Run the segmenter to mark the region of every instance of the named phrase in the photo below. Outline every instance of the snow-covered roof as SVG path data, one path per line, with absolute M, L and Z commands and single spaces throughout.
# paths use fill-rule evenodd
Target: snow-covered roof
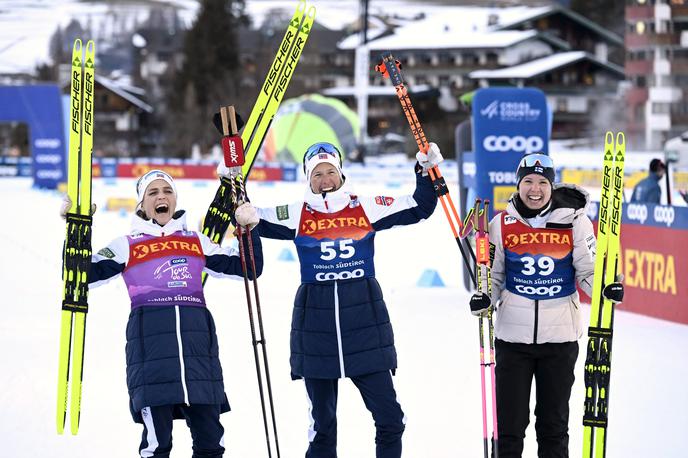
M 609 41 L 619 44 L 623 44 L 622 38 L 580 15 L 560 6 L 547 6 L 533 7 L 525 6 L 503 7 L 443 6 L 432 8 L 428 7 L 425 18 L 410 22 L 394 29 L 394 33 L 369 41 L 368 46 L 372 50 L 431 49 L 451 49 L 500 48 L 511 46 L 521 41 L 539 37 L 536 30 L 509 30 L 527 22 L 556 13 L 560 13 L 594 31 Z M 354 49 L 359 43 L 358 35 L 351 35 L 338 44 L 340 49 Z
M 153 107 L 140 99 L 126 90 L 125 87 L 132 87 L 130 86 L 123 86 L 108 78 L 96 74 L 95 77 L 96 82 L 102 85 L 109 90 L 128 101 L 139 108 L 149 113 L 153 113 Z
M 469 73 L 469 77 L 473 79 L 527 79 L 582 60 L 589 60 L 623 76 L 625 70 L 619 66 L 609 62 L 601 61 L 585 51 L 569 51 L 555 54 L 510 67 L 492 70 L 477 70 Z
M 495 26 L 504 22 L 517 22 L 542 13 L 542 8 L 519 7 L 495 8 L 456 6 L 431 9 L 425 18 L 396 28 L 392 34 L 368 41 L 368 46 L 372 50 L 427 49 L 444 49 L 503 48 L 537 36 L 538 31 L 504 31 L 496 30 Z M 349 36 L 339 44 L 339 49 L 353 49 L 359 44 L 358 36 Z

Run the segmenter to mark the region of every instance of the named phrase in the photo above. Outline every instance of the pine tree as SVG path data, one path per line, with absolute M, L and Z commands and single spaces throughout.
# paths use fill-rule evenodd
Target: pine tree
M 164 134 L 167 154 L 179 157 L 187 157 L 193 144 L 198 144 L 203 152 L 207 152 L 209 148 L 218 142 L 218 135 L 212 124 L 212 115 L 223 105 L 232 104 L 236 106 L 239 113 L 247 113 L 250 101 L 240 99 L 239 87 L 241 79 L 241 69 L 239 65 L 239 56 L 238 29 L 245 21 L 243 0 L 203 0 L 196 20 L 191 29 L 185 34 L 182 66 L 174 74 L 167 96 L 167 108 L 164 115 Z

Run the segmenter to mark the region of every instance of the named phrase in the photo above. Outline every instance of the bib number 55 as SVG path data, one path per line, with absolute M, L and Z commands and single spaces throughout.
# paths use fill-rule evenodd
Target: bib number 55
M 351 245 L 354 241 L 351 239 L 344 239 L 337 241 L 329 241 L 321 242 L 321 253 L 320 258 L 325 261 L 329 261 L 334 259 L 337 257 L 344 259 L 351 258 L 355 253 L 355 248 Z

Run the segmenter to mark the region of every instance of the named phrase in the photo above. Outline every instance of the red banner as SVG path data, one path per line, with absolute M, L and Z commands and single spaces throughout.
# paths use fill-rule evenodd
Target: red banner
M 161 170 L 167 173 L 175 179 L 183 179 L 187 178 L 194 179 L 212 179 L 217 178 L 216 169 L 213 165 L 190 165 L 182 164 L 178 165 L 160 164 L 136 163 L 119 163 L 117 166 L 117 177 L 126 177 L 137 178 L 152 170 L 156 169 Z
M 181 164 L 177 165 L 165 164 L 131 163 L 118 163 L 116 167 L 116 176 L 120 177 L 137 178 L 152 170 L 156 169 L 163 170 L 175 179 L 217 179 L 216 168 L 214 165 L 199 164 L 200 165 Z M 251 169 L 249 179 L 252 181 L 278 181 L 283 179 L 283 171 L 281 167 L 266 167 L 256 166 Z M 94 177 L 100 176 L 100 169 L 97 176 L 94 169 Z
M 655 226 L 623 223 L 621 234 L 621 247 L 620 272 L 624 274 L 625 297 L 623 303 L 617 305 L 620 309 L 681 323 L 688 324 L 687 276 L 688 270 L 688 231 L 681 229 L 660 228 Z

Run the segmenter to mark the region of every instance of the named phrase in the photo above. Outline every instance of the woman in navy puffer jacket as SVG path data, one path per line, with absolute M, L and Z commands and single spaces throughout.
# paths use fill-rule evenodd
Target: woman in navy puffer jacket
M 224 388 L 215 325 L 205 302 L 201 273 L 206 272 L 213 276 L 244 278 L 237 249 L 220 247 L 203 234 L 187 230 L 185 211 L 176 211 L 177 193 L 173 179 L 164 171 L 154 170 L 142 176 L 137 184 L 138 204 L 130 235 L 117 238 L 93 256 L 89 277 L 91 288 L 122 274 L 127 287 L 132 307 L 126 332 L 127 383 L 132 415 L 135 421 L 145 425 L 139 450 L 141 457 L 168 457 L 172 446 L 172 419 L 184 418 L 190 428 L 193 440 L 193 457 L 221 457 L 224 452 L 223 439 L 224 431 L 219 419 L 220 414 L 230 410 Z M 261 274 L 263 264 L 261 243 L 256 231 L 252 231 L 256 271 L 248 273 L 251 279 Z M 237 223 L 249 227 L 258 222 L 237 218 Z

